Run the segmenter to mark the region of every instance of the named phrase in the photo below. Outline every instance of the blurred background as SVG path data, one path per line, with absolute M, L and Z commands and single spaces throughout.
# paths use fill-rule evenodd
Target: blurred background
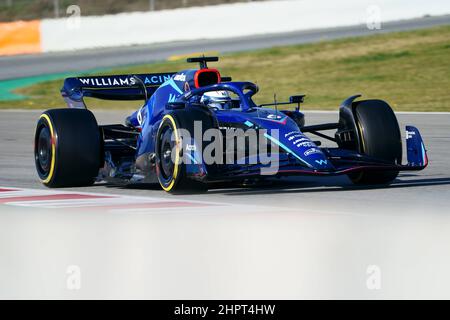
M 0 109 L 47 108 L 60 107 L 62 102 L 58 92 L 64 77 L 86 74 L 105 74 L 155 72 L 186 69 L 185 57 L 204 54 L 221 56 L 220 69 L 236 79 L 256 81 L 261 89 L 256 99 L 262 103 L 272 99 L 275 92 L 286 98 L 293 92 L 308 92 L 305 109 L 334 109 L 348 95 L 358 91 L 375 98 L 381 91 L 397 111 L 450 111 L 448 84 L 450 80 L 449 41 L 450 27 L 450 2 L 443 0 L 343 0 L 338 2 L 322 0 L 288 0 L 254 1 L 232 0 L 143 0 L 123 1 L 101 0 L 97 1 L 75 0 L 0 0 Z M 92 101 L 90 108 L 124 108 L 123 104 L 106 101 Z M 130 103 L 125 108 L 134 110 L 138 105 Z
M 103 0 L 90 1 L 88 0 L 0 0 L 0 21 L 30 20 L 48 18 L 58 18 L 66 14 L 66 8 L 71 5 L 77 5 L 81 7 L 84 16 L 114 14 L 126 12 L 145 11 L 151 11 L 200 6 L 219 5 L 217 4 L 244 2 L 261 1 L 265 0 L 137 0 L 125 1 Z

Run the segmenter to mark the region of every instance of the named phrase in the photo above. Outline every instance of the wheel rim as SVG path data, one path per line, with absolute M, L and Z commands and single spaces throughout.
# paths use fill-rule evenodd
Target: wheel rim
M 44 126 L 40 130 L 37 140 L 37 144 L 35 156 L 38 169 L 41 175 L 46 176 L 48 175 L 51 167 L 52 155 L 52 140 L 50 131 L 48 127 Z
M 172 160 L 172 153 L 175 147 L 175 143 L 172 139 L 173 130 L 169 127 L 167 127 L 164 132 L 161 139 L 160 148 L 160 153 L 161 172 L 164 179 L 170 181 L 173 177 L 174 168 L 174 164 Z

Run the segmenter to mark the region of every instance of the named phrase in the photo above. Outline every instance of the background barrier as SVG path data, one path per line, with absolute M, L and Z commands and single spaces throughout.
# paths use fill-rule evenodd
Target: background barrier
M 201 39 L 216 39 L 323 28 L 356 25 L 360 24 L 375 29 L 382 28 L 381 23 L 387 21 L 414 18 L 426 15 L 441 15 L 445 12 L 450 12 L 450 2 L 441 0 L 377 0 L 375 6 L 373 0 L 352 0 L 334 1 L 318 0 L 314 1 L 304 0 L 295 1 L 286 0 L 228 4 L 147 12 L 139 12 L 100 16 L 82 16 L 83 11 L 72 10 L 70 17 L 57 19 L 45 19 L 41 21 L 8 23 L 0 25 L 0 54 L 9 54 L 62 51 L 149 44 L 177 41 L 185 41 Z
M 20 22 L 0 23 L 0 55 L 28 54 L 41 52 L 41 44 L 40 21 L 27 21 L 29 22 L 19 21 Z

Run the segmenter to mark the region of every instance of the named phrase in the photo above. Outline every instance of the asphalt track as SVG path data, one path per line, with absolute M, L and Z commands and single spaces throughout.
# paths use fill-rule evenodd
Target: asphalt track
M 450 204 L 450 193 L 443 194 L 438 191 L 450 192 L 448 185 L 450 177 L 449 167 L 450 151 L 448 147 L 450 143 L 450 113 L 415 114 L 399 113 L 398 117 L 402 127 L 408 124 L 413 124 L 420 129 L 427 147 L 431 165 L 425 171 L 404 173 L 392 189 L 375 189 L 368 192 L 352 187 L 346 177 L 326 178 L 317 180 L 317 178 L 298 178 L 287 181 L 283 180 L 273 188 L 259 188 L 223 190 L 213 190 L 205 195 L 191 196 L 195 199 L 229 202 L 230 196 L 234 203 L 240 203 L 242 197 L 243 204 L 255 200 L 254 204 L 271 205 L 273 200 L 264 196 L 271 193 L 282 194 L 287 198 L 276 206 L 296 207 L 296 200 L 290 201 L 289 193 L 304 192 L 308 194 L 308 201 L 312 205 L 324 197 L 320 191 L 326 190 L 327 196 L 338 195 L 332 205 L 335 207 L 337 202 L 343 201 L 345 210 L 348 199 L 344 197 L 347 193 L 353 198 L 355 191 L 358 195 L 355 205 L 360 201 L 364 205 L 382 195 L 385 202 L 395 203 L 404 200 L 405 205 L 409 203 L 417 209 L 419 199 L 421 206 L 434 206 Z M 0 132 L 2 139 L 2 153 L 0 159 L 0 186 L 7 186 L 23 188 L 43 188 L 39 182 L 35 173 L 32 150 L 35 122 L 39 115 L 40 111 L 2 111 L 0 122 L 1 127 Z M 158 190 L 113 188 L 102 186 L 85 188 L 75 188 L 79 191 L 100 192 L 147 196 L 174 197 Z M 129 111 L 95 111 L 99 123 L 122 123 Z M 337 121 L 337 114 L 333 112 L 310 112 L 306 111 L 308 123 L 313 124 Z M 423 191 L 421 197 L 416 197 L 417 193 L 412 196 L 410 189 Z M 344 193 L 340 186 L 344 185 Z M 285 190 L 281 193 L 280 186 Z
M 115 67 L 123 65 L 140 64 L 164 60 L 171 56 L 195 53 L 216 51 L 222 53 L 250 50 L 286 45 L 308 43 L 341 38 L 352 37 L 399 31 L 404 31 L 450 24 L 450 15 L 443 15 L 383 23 L 380 30 L 370 30 L 364 25 L 293 32 L 278 34 L 269 34 L 238 38 L 218 40 L 203 40 L 126 47 L 90 50 L 75 52 L 54 53 L 38 55 L 29 55 L 10 57 L 0 57 L 0 80 L 12 79 L 25 77 L 68 72 L 102 68 Z
M 430 165 L 425 171 L 404 173 L 388 188 L 353 187 L 346 177 L 326 178 L 294 178 L 257 188 L 250 187 L 213 188 L 207 194 L 175 196 L 166 194 L 157 187 L 135 188 L 102 185 L 54 191 L 41 186 L 35 173 L 32 152 L 33 130 L 39 111 L 1 111 L 0 116 L 1 155 L 0 163 L 0 199 L 0 298 L 171 298 L 175 299 L 214 298 L 232 299 L 261 298 L 450 298 L 450 287 L 448 246 L 450 242 L 450 175 L 449 170 L 450 114 L 397 114 L 401 125 L 412 124 L 420 128 L 428 150 Z M 82 274 L 81 290 L 69 290 L 66 283 L 71 265 L 79 266 Z M 121 123 L 128 111 L 94 112 L 101 123 Z M 338 114 L 327 112 L 306 112 L 309 124 L 334 121 Z M 373 289 L 370 285 L 373 264 L 381 271 L 381 288 Z M 5 187 L 24 188 L 16 197 Z
M 33 130 L 40 111 L 0 111 L 0 298 L 51 298 L 76 299 L 103 298 L 198 299 L 407 298 L 450 298 L 450 258 L 448 251 L 450 240 L 450 174 L 449 170 L 450 114 L 397 114 L 401 125 L 412 124 L 420 129 L 428 150 L 430 165 L 425 171 L 404 173 L 388 188 L 354 187 L 345 176 L 330 178 L 290 178 L 259 187 L 215 187 L 205 194 L 177 196 L 168 195 L 155 186 L 140 188 L 100 185 L 87 188 L 48 190 L 38 182 L 33 163 Z M 374 33 L 360 26 L 354 27 L 218 41 L 204 41 L 34 56 L 0 58 L 0 80 L 50 73 L 162 60 L 174 54 L 214 50 L 227 52 Z M 385 24 L 380 32 L 407 30 L 449 23 L 449 15 Z M 100 123 L 121 123 L 129 111 L 97 111 L 96 115 Z M 308 124 L 335 121 L 338 114 L 327 112 L 306 112 Z M 70 286 L 74 267 L 80 271 L 80 288 Z

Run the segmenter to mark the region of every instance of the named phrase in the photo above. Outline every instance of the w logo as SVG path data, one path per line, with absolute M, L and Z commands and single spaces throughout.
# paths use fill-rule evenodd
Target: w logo
M 326 165 L 328 163 L 327 160 L 315 160 L 316 163 L 320 165 Z
M 171 95 L 170 93 L 168 102 L 170 103 L 171 102 L 175 102 L 176 98 L 176 95 L 172 94 Z

